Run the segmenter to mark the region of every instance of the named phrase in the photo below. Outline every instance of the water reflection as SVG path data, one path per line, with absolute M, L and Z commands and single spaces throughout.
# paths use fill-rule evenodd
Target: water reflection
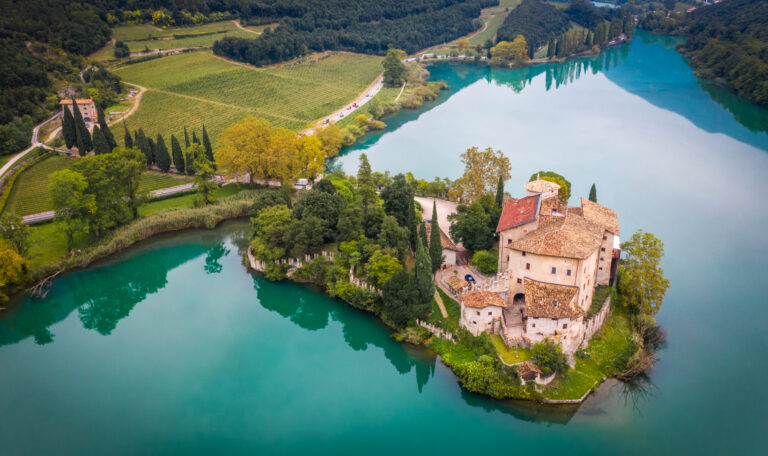
M 37 344 L 43 345 L 54 342 L 55 338 L 49 327 L 65 319 L 76 308 L 79 318 L 85 328 L 94 330 L 103 335 L 112 334 L 121 319 L 126 318 L 137 303 L 166 286 L 168 272 L 207 251 L 202 245 L 187 244 L 168 249 L 150 251 L 111 265 L 87 271 L 75 273 L 54 283 L 47 299 L 28 298 L 0 320 L 0 346 L 17 343 L 32 335 Z
M 364 351 L 372 347 L 381 348 L 385 357 L 400 375 L 409 374 L 415 367 L 417 387 L 420 392 L 434 374 L 435 358 L 424 350 L 395 342 L 389 335 L 390 331 L 381 324 L 369 313 L 352 308 L 341 302 L 318 296 L 318 292 L 307 287 L 289 283 L 273 283 L 260 276 L 253 276 L 253 287 L 258 293 L 259 302 L 261 306 L 286 318 L 302 328 L 311 331 L 316 331 L 327 327 L 330 321 L 341 323 L 344 340 L 349 347 L 356 351 Z

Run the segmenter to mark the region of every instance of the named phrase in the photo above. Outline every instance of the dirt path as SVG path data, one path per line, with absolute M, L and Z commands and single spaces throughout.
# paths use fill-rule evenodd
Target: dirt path
M 397 96 L 394 100 L 393 102 L 397 102 L 402 94 L 407 84 L 407 80 L 406 82 L 405 80 L 402 86 L 400 91 Z
M 448 318 L 448 314 L 440 295 L 437 290 L 435 290 L 434 295 L 435 300 L 439 307 L 443 318 Z
M 139 89 L 138 93 L 135 95 L 134 100 L 133 106 L 124 114 L 120 117 L 109 122 L 108 125 L 113 125 L 121 121 L 123 121 L 135 112 L 139 108 L 142 96 L 147 89 L 144 87 L 137 84 L 122 81 L 126 84 L 135 87 Z
M 242 26 L 239 19 L 237 20 L 233 20 L 232 23 L 238 28 L 244 31 L 258 35 L 262 34 L 259 32 L 254 31 Z

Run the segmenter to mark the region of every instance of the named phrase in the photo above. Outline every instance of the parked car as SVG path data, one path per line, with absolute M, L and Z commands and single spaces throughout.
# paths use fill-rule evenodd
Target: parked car
M 474 277 L 470 274 L 466 274 L 464 277 L 467 282 L 471 283 L 475 283 L 475 281 Z

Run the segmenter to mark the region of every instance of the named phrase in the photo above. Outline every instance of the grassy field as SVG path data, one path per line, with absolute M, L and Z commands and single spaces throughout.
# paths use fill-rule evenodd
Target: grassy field
M 299 131 L 320 118 L 343 106 L 361 93 L 381 72 L 381 57 L 347 54 L 323 54 L 277 66 L 254 68 L 235 64 L 216 58 L 208 50 L 172 56 L 119 68 L 114 71 L 124 80 L 150 89 L 143 95 L 140 108 L 127 120 L 130 130 L 141 128 L 149 135 L 160 133 L 182 135 L 184 126 L 200 131 L 204 122 L 213 143 L 223 129 L 248 115 L 266 118 L 275 124 Z
M 551 384 L 543 394 L 550 399 L 572 399 L 579 398 L 609 375 L 617 371 L 615 365 L 617 360 L 627 355 L 626 350 L 634 351 L 635 347 L 629 345 L 630 338 L 632 331 L 628 316 L 620 309 L 614 306 L 609 319 L 605 323 L 603 327 L 590 342 L 585 351 L 589 354 L 589 359 L 576 358 L 576 366 L 573 370 L 569 370 L 564 380 L 556 384 Z
M 518 347 L 512 347 L 507 349 L 506 345 L 500 335 L 491 335 L 491 340 L 502 360 L 507 364 L 513 364 L 531 360 L 532 356 L 529 349 Z
M 207 47 L 212 46 L 215 41 L 227 37 L 255 38 L 268 26 L 252 27 L 247 27 L 248 31 L 240 29 L 230 21 L 223 21 L 190 27 L 176 27 L 165 29 L 159 29 L 153 26 L 144 24 L 118 27 L 113 30 L 113 37 L 126 43 L 131 52 L 137 52 L 145 50 L 185 48 L 203 46 Z M 114 45 L 109 44 L 89 57 L 97 61 L 114 59 Z M 175 39 L 173 35 L 186 35 L 182 38 Z
M 440 288 L 436 287 L 436 289 L 440 296 L 448 314 L 448 319 L 443 318 L 438 306 L 434 299 L 432 313 L 429 320 L 433 323 L 455 333 L 459 328 L 460 306 L 456 301 L 450 297 Z
M 31 245 L 29 253 L 30 265 L 32 269 L 60 260 L 66 256 L 66 237 L 53 222 L 31 227 L 30 234 L 30 241 Z M 146 203 L 139 208 L 140 218 L 164 209 L 177 208 L 192 208 L 193 195 L 186 195 L 159 201 Z M 244 189 L 237 185 L 230 185 L 215 190 L 216 198 L 222 198 L 237 193 Z M 80 234 L 75 237 L 74 248 L 83 249 L 93 242 L 92 238 L 84 234 Z
M 75 159 L 59 156 L 52 156 L 41 161 L 23 172 L 17 179 L 6 204 L 4 212 L 12 212 L 23 216 L 53 210 L 48 190 L 48 176 L 55 171 L 68 168 L 72 165 Z M 190 177 L 151 172 L 147 172 L 142 177 L 139 186 L 140 192 L 156 190 L 183 184 L 192 181 Z

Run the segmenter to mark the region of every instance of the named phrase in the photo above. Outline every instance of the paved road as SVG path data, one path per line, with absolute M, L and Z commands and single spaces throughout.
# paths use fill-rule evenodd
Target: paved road
M 149 198 L 152 199 L 187 191 L 193 189 L 196 185 L 192 183 L 188 183 L 172 187 L 165 188 L 149 192 Z M 24 223 L 28 224 L 51 220 L 55 217 L 55 211 L 47 211 L 45 212 L 29 215 L 22 217 Z
M 0 177 L 4 174 L 16 163 L 30 152 L 34 150 L 38 147 L 51 148 L 43 144 L 39 139 L 39 129 L 48 123 L 56 120 L 60 113 L 56 113 L 49 119 L 37 125 L 33 128 L 32 145 L 28 148 L 18 153 L 0 168 Z

